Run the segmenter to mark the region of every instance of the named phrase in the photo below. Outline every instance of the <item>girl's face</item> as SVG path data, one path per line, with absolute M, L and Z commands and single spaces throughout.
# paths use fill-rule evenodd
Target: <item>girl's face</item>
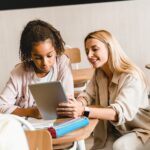
M 56 53 L 55 48 L 54 48 L 50 39 L 47 39 L 47 40 L 35 43 L 32 48 L 31 57 L 32 60 L 36 67 L 35 72 L 41 74 L 45 75 L 49 72 L 51 68 L 54 64 L 56 60 Z
M 104 43 L 96 39 L 92 38 L 91 39 L 87 39 L 85 43 L 85 47 L 88 59 L 91 64 L 92 64 L 94 68 L 98 68 L 102 67 L 107 63 L 108 59 L 108 49 Z

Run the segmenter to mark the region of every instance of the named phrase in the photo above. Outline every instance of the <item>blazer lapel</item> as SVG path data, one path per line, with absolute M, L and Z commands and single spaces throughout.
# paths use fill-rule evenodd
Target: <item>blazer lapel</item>
M 108 94 L 108 85 L 107 87 L 108 83 L 108 79 L 107 78 L 102 71 L 99 71 L 97 75 L 97 96 L 99 97 L 96 99 L 100 101 L 98 102 L 101 106 L 106 107 L 108 106 L 108 97 L 109 99 Z

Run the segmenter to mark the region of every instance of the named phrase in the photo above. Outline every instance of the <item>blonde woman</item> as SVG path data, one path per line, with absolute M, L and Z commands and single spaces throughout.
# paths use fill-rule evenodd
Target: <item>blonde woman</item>
M 142 72 L 127 56 L 123 51 L 117 41 L 112 34 L 105 30 L 100 30 L 88 34 L 85 40 L 85 48 L 87 56 L 89 61 L 95 69 L 93 77 L 87 87 L 85 92 L 81 93 L 78 97 L 76 102 L 73 98 L 66 104 L 62 102 L 57 110 L 58 114 L 67 116 L 72 117 L 76 117 L 84 115 L 90 118 L 96 118 L 100 120 L 96 127 L 94 131 L 94 144 L 92 150 L 104 149 L 123 150 L 143 150 L 147 149 L 150 144 L 150 102 L 148 98 L 148 90 L 146 81 L 144 76 Z

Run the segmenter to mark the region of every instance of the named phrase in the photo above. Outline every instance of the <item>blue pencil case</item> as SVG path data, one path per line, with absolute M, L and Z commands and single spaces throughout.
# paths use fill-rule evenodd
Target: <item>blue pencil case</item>
M 89 119 L 86 117 L 80 117 L 78 118 L 72 119 L 58 124 L 53 126 L 53 127 L 48 128 L 48 130 L 51 134 L 53 138 L 61 137 L 62 136 L 70 132 L 83 127 L 88 125 L 89 123 Z

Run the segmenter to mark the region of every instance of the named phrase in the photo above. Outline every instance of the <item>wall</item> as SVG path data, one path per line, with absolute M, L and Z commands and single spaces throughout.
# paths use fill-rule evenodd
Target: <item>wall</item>
M 26 23 L 30 20 L 35 19 L 42 19 L 50 23 L 60 30 L 63 37 L 67 44 L 73 47 L 77 47 L 81 48 L 82 52 L 82 62 L 80 68 L 89 66 L 84 50 L 83 43 L 84 38 L 87 34 L 89 32 L 99 29 L 107 29 L 113 33 L 114 33 L 117 38 L 120 42 L 123 48 L 128 55 L 142 68 L 146 75 L 150 75 L 150 71 L 144 68 L 145 64 L 150 63 L 150 53 L 149 49 L 150 37 L 149 39 L 150 31 L 150 10 L 149 8 L 150 4 L 150 0 L 129 0 L 131 1 L 114 2 L 90 4 L 53 7 L 47 7 L 30 9 L 10 10 L 4 11 L 0 11 L 0 68 L 1 72 L 0 77 L 0 91 L 4 85 L 9 77 L 9 73 L 15 64 L 19 62 L 19 53 L 18 55 L 19 47 L 19 41 L 21 32 Z

